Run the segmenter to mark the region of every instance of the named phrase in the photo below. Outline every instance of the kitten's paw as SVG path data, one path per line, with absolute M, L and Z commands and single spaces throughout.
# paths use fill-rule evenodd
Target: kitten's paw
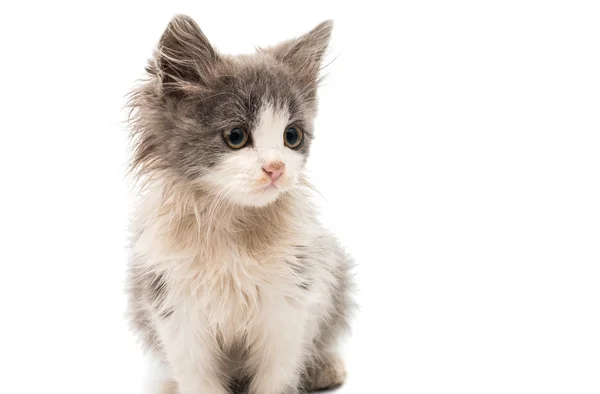
M 309 392 L 335 389 L 342 385 L 346 379 L 347 375 L 344 363 L 340 358 L 336 356 L 312 370 L 309 378 L 308 387 Z

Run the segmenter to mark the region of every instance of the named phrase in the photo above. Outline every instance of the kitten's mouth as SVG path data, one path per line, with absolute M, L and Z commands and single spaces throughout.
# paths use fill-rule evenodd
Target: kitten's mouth
M 274 189 L 278 189 L 278 187 L 275 182 L 269 182 L 268 184 L 260 188 L 261 191 L 269 190 Z
M 279 189 L 278 182 L 279 184 L 279 180 L 275 180 L 267 179 L 262 182 L 260 182 L 260 185 L 258 191 L 264 191 L 274 189 Z

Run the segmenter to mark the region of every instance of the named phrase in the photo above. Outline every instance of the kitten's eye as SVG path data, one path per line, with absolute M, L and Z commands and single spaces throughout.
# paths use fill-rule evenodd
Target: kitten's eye
M 240 127 L 236 127 L 231 130 L 226 131 L 223 133 L 223 137 L 228 146 L 229 146 L 233 149 L 239 149 L 243 147 L 247 144 L 248 140 L 248 134 L 246 130 Z
M 284 133 L 284 141 L 285 145 L 289 148 L 294 149 L 298 148 L 301 144 L 303 140 L 303 134 L 301 129 L 295 126 L 289 126 Z

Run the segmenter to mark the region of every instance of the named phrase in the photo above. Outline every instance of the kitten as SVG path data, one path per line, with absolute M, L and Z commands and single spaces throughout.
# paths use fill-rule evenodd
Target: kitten
M 133 325 L 160 370 L 152 373 L 149 392 L 165 394 L 223 394 L 231 392 L 258 394 L 280 394 L 329 388 L 342 384 L 346 375 L 337 344 L 348 326 L 349 315 L 353 308 L 352 296 L 351 261 L 334 238 L 318 222 L 303 170 L 313 138 L 313 123 L 316 113 L 320 65 L 330 38 L 333 23 L 328 20 L 301 37 L 249 55 L 229 56 L 216 52 L 192 18 L 178 15 L 170 22 L 147 69 L 149 79 L 131 93 L 133 150 L 132 171 L 144 185 L 133 223 L 132 255 L 129 267 L 130 313 Z

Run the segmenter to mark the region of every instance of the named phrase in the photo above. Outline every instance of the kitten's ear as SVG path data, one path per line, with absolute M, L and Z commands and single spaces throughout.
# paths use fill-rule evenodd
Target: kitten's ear
M 215 67 L 220 61 L 220 57 L 192 18 L 184 15 L 177 15 L 170 22 L 160 40 L 156 56 L 159 73 L 165 92 L 170 93 L 181 92 L 189 89 L 194 85 L 206 85 L 212 74 Z
M 291 67 L 302 80 L 307 83 L 316 83 L 318 79 L 321 63 L 325 55 L 332 31 L 333 27 L 333 20 L 328 20 L 321 23 L 309 32 L 295 39 L 286 41 L 277 45 L 271 49 L 274 56 Z

